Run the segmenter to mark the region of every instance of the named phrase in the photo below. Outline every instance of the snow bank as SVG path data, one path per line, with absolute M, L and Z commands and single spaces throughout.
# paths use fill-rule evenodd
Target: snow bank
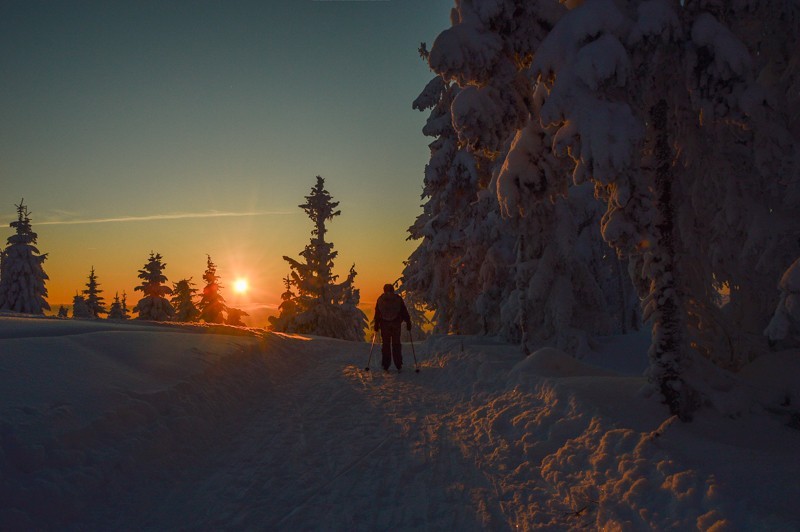
M 786 425 L 787 416 L 756 408 L 751 413 L 735 419 L 723 417 L 711 410 L 703 411 L 693 423 L 685 424 L 670 416 L 664 406 L 640 394 L 645 381 L 640 372 L 646 360 L 646 334 L 603 338 L 599 351 L 579 361 L 553 348 L 542 349 L 523 359 L 514 347 L 472 342 L 470 338 L 435 338 L 424 348 L 435 353 L 432 364 L 459 375 L 441 379 L 440 386 L 457 387 L 458 380 L 470 384 L 471 392 L 447 416 L 450 430 L 465 455 L 474 460 L 489 479 L 510 528 L 527 529 L 570 529 L 575 528 L 637 530 L 689 529 L 750 530 L 754 529 L 793 530 L 800 526 L 800 514 L 795 503 L 800 493 L 796 480 L 800 470 L 795 450 L 800 447 L 800 433 Z M 795 352 L 758 360 L 739 375 L 746 384 L 767 394 L 762 399 L 770 402 L 786 394 L 796 410 L 797 385 L 791 381 L 800 358 Z M 486 370 L 493 364 L 494 374 Z
M 363 372 L 370 345 L 310 336 L 266 334 L 235 328 L 167 327 L 145 324 L 0 318 L 0 529 L 283 529 L 302 530 L 451 529 L 770 530 L 800 530 L 799 431 L 791 426 L 800 396 L 796 379 L 800 355 L 793 350 L 758 359 L 737 375 L 753 398 L 753 409 L 731 419 L 711 409 L 700 411 L 692 423 L 680 423 L 655 399 L 641 395 L 647 346 L 646 333 L 603 338 L 581 360 L 549 347 L 524 357 L 518 347 L 485 337 L 433 336 L 414 347 L 422 372 L 411 372 L 411 346 L 405 345 L 405 373 Z
M 170 461 L 190 439 L 207 438 L 223 416 L 231 416 L 245 408 L 247 396 L 260 386 L 267 373 L 258 353 L 265 340 L 248 331 L 228 327 L 166 327 L 153 324 L 98 321 L 10 318 L 0 318 L 0 523 L 10 529 L 56 528 L 79 517 L 88 502 L 124 485 L 124 479 L 142 459 Z

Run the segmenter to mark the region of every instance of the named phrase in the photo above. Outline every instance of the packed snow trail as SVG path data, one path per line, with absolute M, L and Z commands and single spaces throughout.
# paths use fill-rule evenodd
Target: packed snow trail
M 192 462 L 171 470 L 165 468 L 119 499 L 95 524 L 116 529 L 243 529 L 288 530 L 328 529 L 349 530 L 412 529 L 428 528 L 461 530 L 504 529 L 503 519 L 491 486 L 475 465 L 468 463 L 441 425 L 429 423 L 428 418 L 453 407 L 455 396 L 425 387 L 438 368 L 424 368 L 419 375 L 410 370 L 403 374 L 361 371 L 368 354 L 368 345 L 316 338 L 308 342 L 274 336 L 265 355 L 280 361 L 265 388 L 256 412 L 223 428 L 215 443 L 204 449 L 195 449 Z

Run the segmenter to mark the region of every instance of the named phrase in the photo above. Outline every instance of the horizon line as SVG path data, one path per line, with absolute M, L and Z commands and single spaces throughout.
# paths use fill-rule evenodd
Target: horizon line
M 229 217 L 237 217 L 296 214 L 296 211 L 260 211 L 238 212 L 217 212 L 213 211 L 204 213 L 185 213 L 163 214 L 140 216 L 130 216 L 73 220 L 53 220 L 36 222 L 36 226 L 45 225 L 71 225 L 101 223 L 117 223 L 166 220 Z

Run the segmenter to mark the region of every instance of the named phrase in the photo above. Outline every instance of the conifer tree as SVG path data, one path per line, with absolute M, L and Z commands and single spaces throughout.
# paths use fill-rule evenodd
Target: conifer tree
M 270 324 L 270 329 L 285 332 L 293 328 L 292 324 L 297 314 L 298 310 L 296 299 L 297 295 L 292 290 L 293 283 L 291 277 L 287 275 L 284 279 L 285 291 L 281 295 L 281 302 L 278 308 L 279 312 L 278 316 L 270 316 L 268 320 Z
M 68 316 L 68 310 L 66 306 L 62 305 L 60 305 L 58 310 L 57 317 L 62 318 L 67 318 Z
M 331 196 L 324 186 L 324 178 L 317 176 L 317 180 L 305 203 L 298 206 L 304 210 L 314 224 L 310 242 L 300 254 L 303 262 L 284 256 L 291 268 L 291 283 L 299 291 L 294 303 L 296 313 L 292 315 L 286 314 L 285 319 L 271 320 L 274 330 L 318 335 L 351 340 L 363 340 L 364 334 L 361 322 L 366 320 L 364 315 L 353 311 L 353 301 L 357 301 L 358 294 L 351 286 L 356 273 L 353 266 L 348 277 L 343 283 L 336 284 L 337 276 L 332 273 L 334 261 L 338 253 L 333 250 L 333 244 L 325 240 L 327 230 L 326 222 L 341 214 Z M 345 307 L 345 298 L 349 298 L 349 303 Z
M 72 311 L 73 313 L 73 318 L 88 319 L 92 318 L 93 316 L 83 296 L 76 293 L 73 299 Z
M 86 305 L 89 310 L 91 316 L 98 319 L 100 314 L 107 314 L 108 312 L 104 304 L 104 298 L 100 295 L 103 291 L 98 288 L 97 278 L 93 267 L 92 265 L 86 286 L 87 288 L 83 290 L 84 298 Z
M 43 314 L 45 310 L 51 310 L 46 300 L 47 292 L 45 281 L 49 279 L 42 266 L 48 254 L 40 254 L 36 246 L 38 235 L 31 229 L 30 214 L 23 200 L 17 206 L 18 219 L 10 223 L 10 227 L 15 228 L 15 234 L 7 238 L 7 247 L 3 250 L 0 265 L 0 310 L 32 314 Z
M 174 284 L 173 289 L 173 295 L 171 302 L 175 310 L 174 321 L 181 322 L 197 322 L 200 316 L 200 312 L 194 302 L 194 295 L 197 291 L 191 281 L 191 277 L 187 279 L 183 279 Z
M 110 307 L 109 312 L 108 319 L 115 320 L 123 320 L 128 319 L 127 313 L 123 309 L 123 305 L 118 293 L 115 293 L 114 299 Z
M 221 286 L 219 284 L 220 277 L 217 273 L 217 267 L 207 254 L 207 268 L 203 275 L 203 279 L 206 283 L 203 289 L 203 293 L 200 301 L 197 305 L 200 311 L 200 319 L 208 323 L 224 323 L 225 319 L 224 314 L 228 309 L 226 305 L 223 297 L 220 293 Z
M 427 335 L 425 331 L 429 329 L 431 321 L 426 314 L 426 304 L 417 298 L 419 293 L 407 290 L 403 284 L 402 284 L 394 291 L 403 298 L 410 316 L 414 331 L 414 338 L 420 339 Z M 369 325 L 375 325 L 371 321 Z M 401 276 L 400 281 L 404 280 Z
M 480 155 L 469 152 L 452 125 L 451 106 L 462 90 L 456 83 L 445 83 L 440 75 L 431 80 L 412 104 L 413 108 L 422 111 L 430 108 L 430 115 L 422 131 L 427 136 L 436 138 L 429 146 L 431 157 L 425 168 L 422 198 L 426 200 L 421 214 L 408 230 L 410 239 L 419 241 L 419 245 L 409 258 L 403 273 L 403 287 L 405 292 L 434 312 L 434 331 L 438 333 L 479 333 L 480 329 L 475 303 L 480 291 L 477 271 L 487 250 L 473 238 L 487 222 L 484 213 L 475 212 L 487 205 L 475 205 L 486 166 Z
M 354 280 L 357 274 L 353 263 L 350 270 L 347 278 L 343 284 L 342 310 L 344 322 L 350 325 L 351 330 L 347 337 L 349 339 L 363 341 L 365 336 L 365 331 L 368 327 L 368 318 L 358 306 L 360 302 L 360 290 L 354 287 Z
M 167 279 L 163 272 L 166 266 L 162 261 L 162 255 L 151 252 L 148 261 L 140 271 L 138 276 L 143 282 L 134 289 L 143 293 L 143 297 L 137 303 L 133 310 L 138 313 L 138 320 L 169 321 L 174 314 L 174 310 L 165 296 L 169 295 L 173 292 L 169 287 L 164 285 Z
M 241 309 L 228 307 L 227 312 L 227 317 L 225 321 L 226 325 L 239 326 L 245 326 L 245 323 L 240 319 L 244 316 L 249 316 L 249 314 Z
M 515 159 L 535 168 L 545 151 L 569 159 L 574 185 L 589 181 L 607 207 L 601 222 L 603 236 L 630 265 L 633 279 L 654 330 L 649 380 L 673 413 L 686 420 L 702 403 L 701 394 L 711 401 L 719 395 L 693 370 L 710 360 L 722 368 L 737 368 L 754 354 L 747 342 L 719 342 L 733 331 L 752 332 L 763 328 L 776 295 L 768 287 L 797 254 L 800 142 L 798 138 L 798 48 L 800 9 L 796 2 L 685 2 L 543 1 L 495 0 L 489 3 L 457 0 L 451 19 L 454 26 L 439 35 L 429 55 L 430 66 L 447 81 L 456 81 L 463 89 L 450 107 L 459 140 L 475 150 L 494 152 L 507 161 Z M 517 203 L 530 210 L 542 183 L 536 172 L 514 172 L 497 190 L 501 203 Z M 512 137 L 531 121 L 551 131 L 551 139 L 532 152 Z M 718 291 L 723 282 L 731 287 L 729 308 L 720 310 Z M 563 171 L 546 177 L 565 182 Z
M 124 290 L 122 295 L 121 302 L 121 306 L 123 318 L 121 319 L 129 319 L 130 317 L 130 311 L 127 306 L 127 295 L 125 291 Z

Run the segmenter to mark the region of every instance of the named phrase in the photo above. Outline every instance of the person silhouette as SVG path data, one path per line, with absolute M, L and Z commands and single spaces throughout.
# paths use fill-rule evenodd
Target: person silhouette
M 385 371 L 388 371 L 392 361 L 400 373 L 403 363 L 401 342 L 400 338 L 402 322 L 406 322 L 407 330 L 411 331 L 411 322 L 409 313 L 402 298 L 394 292 L 393 284 L 385 284 L 383 294 L 378 298 L 375 309 L 374 326 L 374 331 L 380 331 L 382 339 L 382 365 Z

